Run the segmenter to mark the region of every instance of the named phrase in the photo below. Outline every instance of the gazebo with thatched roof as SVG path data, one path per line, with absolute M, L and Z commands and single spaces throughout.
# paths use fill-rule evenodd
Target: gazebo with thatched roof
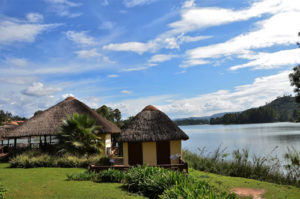
M 151 105 L 149 105 L 136 115 L 132 122 L 129 124 L 128 128 L 121 132 L 121 136 L 120 139 L 123 143 L 123 147 L 124 165 L 135 165 L 139 164 L 141 165 L 145 164 L 154 166 L 158 165 L 175 164 L 179 164 L 181 155 L 181 140 L 185 140 L 190 139 L 167 115 Z
M 16 147 L 17 139 L 20 138 L 28 138 L 29 145 L 31 145 L 31 137 L 40 137 L 40 143 L 44 142 L 45 143 L 50 142 L 51 144 L 51 139 L 58 134 L 64 121 L 70 116 L 75 113 L 88 115 L 91 118 L 95 120 L 95 124 L 101 126 L 101 129 L 99 129 L 98 133 L 103 139 L 105 143 L 105 147 L 106 151 L 110 150 L 111 144 L 111 134 L 119 134 L 121 131 L 116 125 L 111 122 L 107 120 L 96 112 L 80 101 L 73 97 L 69 97 L 59 103 L 40 113 L 26 121 L 21 125 L 10 131 L 5 133 L 3 137 L 5 139 L 14 139 L 14 144 Z M 41 138 L 44 137 L 44 140 Z

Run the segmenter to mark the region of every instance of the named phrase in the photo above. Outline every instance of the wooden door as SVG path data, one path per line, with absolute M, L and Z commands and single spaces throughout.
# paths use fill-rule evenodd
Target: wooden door
M 156 142 L 156 149 L 157 159 L 157 163 L 158 165 L 163 164 L 170 164 L 170 141 L 158 141 L 160 142 Z
M 139 165 L 137 164 L 142 165 L 143 163 L 143 154 L 142 143 L 140 142 L 128 142 L 128 155 L 129 161 L 128 159 L 129 165 Z

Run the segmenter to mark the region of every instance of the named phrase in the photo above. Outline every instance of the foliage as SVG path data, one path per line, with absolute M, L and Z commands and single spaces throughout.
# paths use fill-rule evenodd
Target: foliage
M 156 167 L 139 166 L 131 168 L 126 172 L 111 169 L 107 170 L 101 171 L 97 174 L 93 173 L 85 172 L 77 174 L 72 174 L 67 176 L 68 180 L 75 180 L 79 181 L 86 180 L 90 180 L 96 182 L 123 182 L 125 187 L 128 191 L 142 194 L 147 197 L 152 198 L 162 198 L 166 199 L 173 198 L 189 198 L 226 199 L 233 199 L 236 197 L 232 194 L 220 193 L 215 189 L 205 182 L 199 181 L 192 177 L 183 173 L 178 172 Z
M 266 123 L 275 122 L 294 121 L 298 119 L 295 113 L 296 109 L 297 111 L 298 106 L 295 102 L 293 97 L 289 96 L 282 96 L 271 102 L 263 106 L 257 108 L 253 108 L 237 113 L 228 113 L 221 117 L 213 118 L 210 119 L 210 124 L 236 124 L 257 123 Z
M 104 117 L 108 120 L 112 122 L 117 125 L 117 126 L 121 128 L 123 125 L 123 123 L 121 119 L 121 113 L 119 109 L 113 109 L 110 107 L 108 107 L 105 105 L 101 106 L 100 108 L 96 109 L 96 112 Z
M 181 126 L 186 125 L 192 125 L 205 124 L 209 124 L 209 120 L 205 119 L 199 119 L 188 118 L 184 119 L 179 119 L 174 121 L 176 124 Z
M 205 199 L 234 199 L 237 197 L 233 194 L 228 194 L 224 192 L 223 193 L 219 193 L 214 189 L 206 182 L 204 181 L 186 180 L 180 184 L 176 184 L 171 188 L 164 191 L 164 193 L 158 198 L 165 199 L 172 199 L 176 198 L 189 199 L 200 199 L 198 198 Z
M 4 192 L 5 194 L 6 190 L 1 184 L 0 186 L 0 199 L 4 199 L 5 197 Z
M 300 65 L 298 65 L 293 68 L 293 72 L 289 74 L 289 78 L 290 80 L 291 86 L 295 87 L 294 90 L 295 94 L 296 92 L 296 98 L 295 96 L 296 102 L 298 102 L 299 104 L 300 100 Z
M 97 178 L 96 177 L 97 174 L 93 172 L 85 171 L 84 172 L 78 173 L 67 174 L 67 180 L 70 181 L 93 181 Z
M 58 145 L 60 149 L 60 152 L 66 152 L 71 153 L 77 155 L 89 155 L 101 152 L 101 148 L 103 145 L 101 138 L 94 133 L 101 128 L 95 125 L 95 121 L 91 119 L 86 115 L 82 115 L 75 113 L 64 121 L 62 126 L 61 131 L 58 135 L 58 139 L 59 141 Z
M 300 152 L 299 152 L 293 147 L 289 148 L 288 147 L 288 151 L 285 153 L 284 157 L 287 163 L 285 166 L 285 168 L 287 171 L 287 176 L 295 181 L 300 180 Z
M 17 116 L 13 116 L 12 113 L 8 112 L 3 111 L 5 110 L 0 110 L 0 125 L 5 122 L 9 121 L 13 121 L 26 120 L 26 118 L 25 117 L 21 117 L 16 115 Z
M 189 166 L 197 170 L 209 172 L 223 175 L 248 178 L 280 184 L 288 184 L 298 186 L 300 186 L 299 179 L 294 178 L 295 174 L 293 174 L 292 169 L 288 172 L 291 175 L 285 175 L 280 169 L 285 165 L 282 165 L 277 157 L 261 157 L 254 155 L 250 160 L 248 150 L 236 150 L 232 152 L 231 159 L 227 160 L 226 158 L 230 155 L 221 150 L 220 147 L 212 154 L 205 154 L 205 148 L 199 150 L 198 154 L 186 150 L 182 152 L 184 160 L 188 162 Z M 295 155 L 290 155 L 289 159 L 294 160 Z M 296 166 L 294 162 L 290 164 Z
M 107 169 L 109 170 L 104 170 L 100 172 L 97 174 L 95 179 L 93 180 L 96 182 L 121 182 L 124 177 L 124 173 L 121 171 L 113 169 Z
M 45 167 L 58 167 L 71 168 L 76 167 L 87 168 L 89 164 L 93 164 L 104 165 L 101 163 L 106 163 L 108 158 L 97 155 L 93 156 L 85 157 L 84 156 L 80 157 L 68 154 L 65 154 L 61 156 L 52 156 L 46 153 L 42 153 L 38 151 L 29 151 L 14 157 L 9 161 L 10 165 L 10 167 L 15 168 L 24 168 Z

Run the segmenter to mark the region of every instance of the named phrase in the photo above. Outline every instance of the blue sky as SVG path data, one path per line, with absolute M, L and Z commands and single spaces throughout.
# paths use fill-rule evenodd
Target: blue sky
M 216 113 L 238 111 L 262 105 L 284 94 L 291 94 L 292 90 L 288 78 L 291 68 L 300 62 L 300 51 L 296 44 L 300 30 L 300 2 L 293 0 L 200 0 L 91 0 L 87 1 L 71 0 L 0 0 L 0 109 L 20 115 L 30 117 L 37 110 L 43 110 L 71 95 L 95 108 L 105 104 L 121 110 L 124 118 L 136 114 L 146 105 L 153 104 L 173 118 L 210 115 Z

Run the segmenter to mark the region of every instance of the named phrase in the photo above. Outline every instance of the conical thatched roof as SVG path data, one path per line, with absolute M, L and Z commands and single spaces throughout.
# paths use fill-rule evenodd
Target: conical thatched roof
M 167 115 L 151 105 L 149 105 L 143 109 L 140 113 L 138 113 L 129 125 L 128 128 L 121 132 L 121 136 L 120 140 L 124 142 L 144 142 L 156 141 L 179 140 L 186 140 L 190 138 L 170 119 Z
M 114 124 L 107 120 L 83 103 L 73 97 L 69 97 L 52 107 L 33 117 L 26 121 L 15 129 L 10 131 L 6 133 L 5 137 L 24 137 L 29 136 L 52 135 L 56 135 L 60 130 L 62 124 L 64 120 L 74 113 L 85 114 L 89 116 L 96 121 L 96 125 L 100 125 L 102 127 L 99 133 L 120 133 L 120 129 Z

